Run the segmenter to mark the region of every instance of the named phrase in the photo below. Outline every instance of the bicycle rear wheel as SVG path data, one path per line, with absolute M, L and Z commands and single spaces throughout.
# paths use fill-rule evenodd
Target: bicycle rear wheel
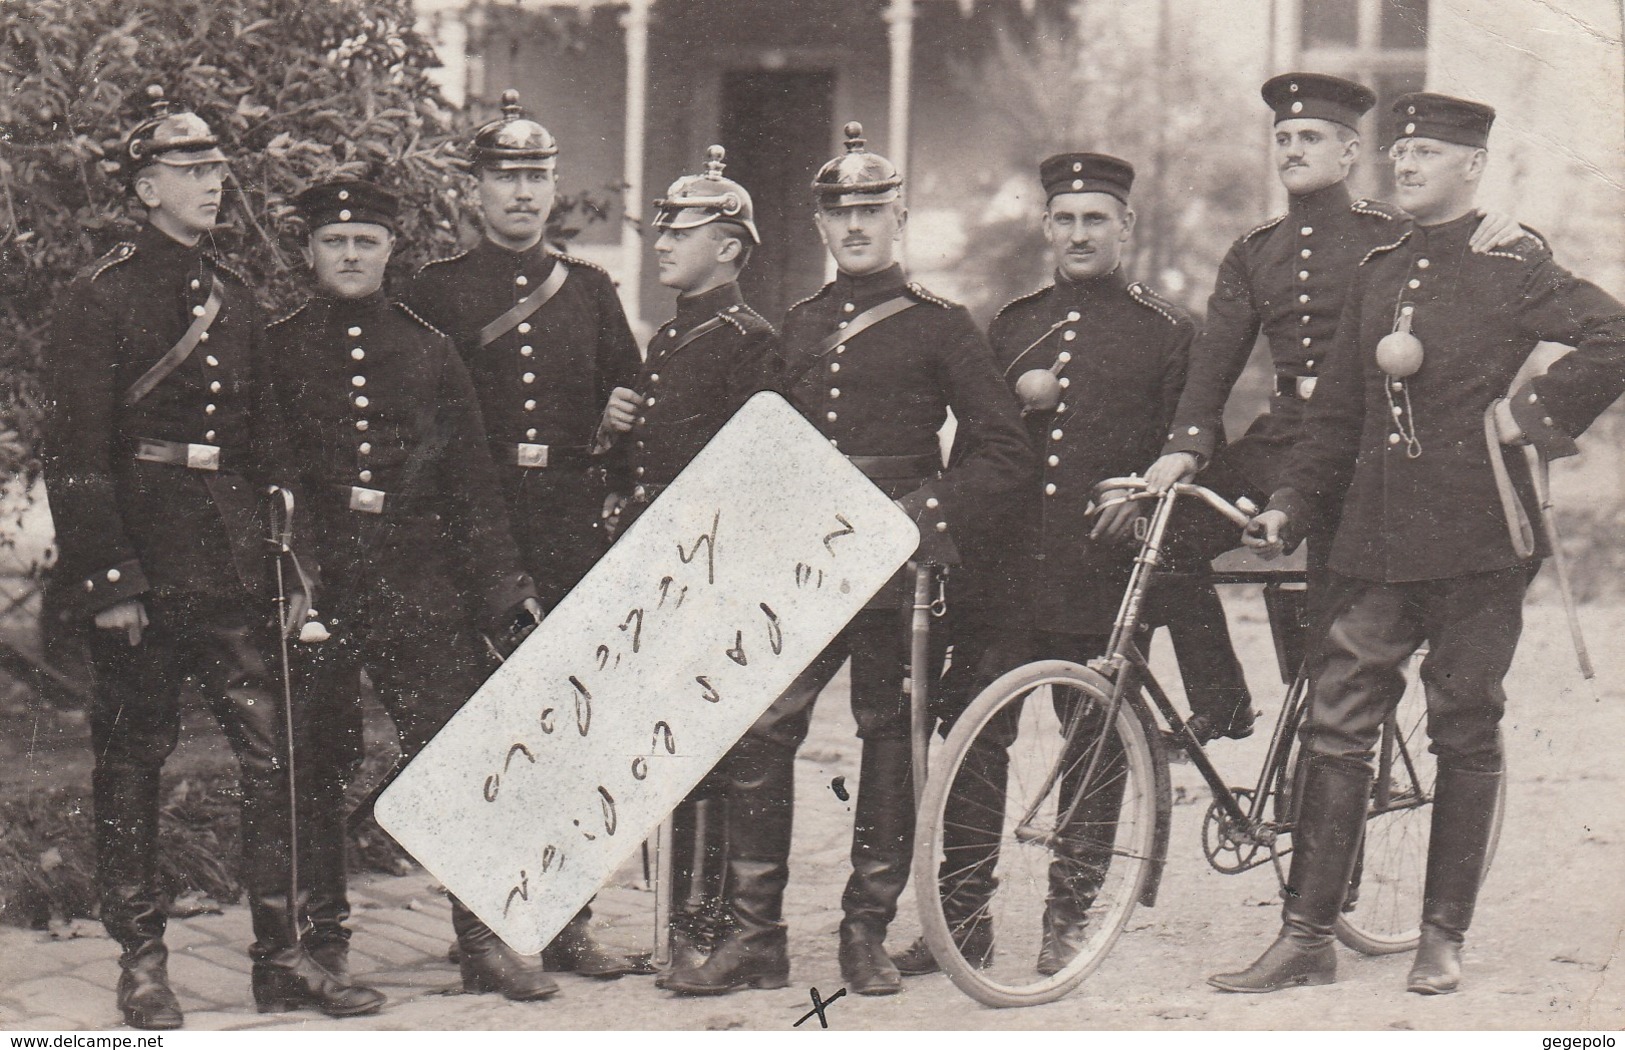
M 938 962 L 961 990 L 986 1005 L 1004 1007 L 1047 1003 L 1068 994 L 1099 966 L 1122 931 L 1157 861 L 1157 791 L 1167 791 L 1166 759 L 1153 750 L 1134 705 L 1125 700 L 1108 722 L 1111 682 L 1082 666 L 1063 661 L 1042 661 L 1018 668 L 989 685 L 961 716 L 933 764 L 918 816 L 913 874 L 924 936 Z
M 1436 776 L 1436 759 L 1427 747 L 1425 691 L 1416 672 L 1425 651 L 1414 658 L 1406 692 L 1384 730 L 1378 746 L 1377 771 L 1362 850 L 1349 895 L 1335 928 L 1338 939 L 1352 949 L 1371 956 L 1414 951 L 1419 941 Z M 1503 775 L 1485 869 L 1493 859 L 1505 805 L 1505 779 Z

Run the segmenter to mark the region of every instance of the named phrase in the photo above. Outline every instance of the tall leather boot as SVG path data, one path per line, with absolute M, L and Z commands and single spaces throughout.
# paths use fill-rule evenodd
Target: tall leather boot
M 459 964 L 463 987 L 466 993 L 498 992 L 511 1001 L 533 1001 L 547 998 L 557 993 L 558 985 L 545 971 L 540 955 L 522 955 L 512 950 L 454 895 L 451 899 L 452 921 L 460 953 Z
M 116 1002 L 127 1024 L 137 1029 L 172 1030 L 182 1026 L 184 1017 L 167 977 L 167 949 L 162 941 L 167 919 L 156 884 L 159 767 L 129 763 L 98 762 L 92 776 L 96 824 L 97 874 L 103 925 L 122 949 Z
M 670 911 L 669 930 L 671 962 L 668 973 L 699 966 L 720 941 L 725 920 L 725 886 L 727 847 L 727 801 L 725 793 L 695 797 L 708 786 L 705 782 L 673 810 L 672 818 L 672 862 L 668 899 Z M 665 987 L 665 976 L 656 980 L 657 987 Z
M 1089 913 L 1109 869 L 1127 777 L 1125 759 L 1113 733 L 1102 752 L 1087 795 L 1079 804 L 1068 827 L 1061 831 L 1050 865 L 1049 888 L 1043 920 L 1041 946 L 1036 968 L 1041 975 L 1056 975 L 1076 958 L 1084 944 Z M 1078 732 L 1075 749 L 1083 753 L 1071 756 L 1061 782 L 1060 800 L 1067 805 L 1078 792 L 1088 767 L 1088 755 L 1084 748 L 1098 738 L 1098 730 Z
M 134 1028 L 149 1030 L 168 1030 L 181 1028 L 184 1018 L 167 976 L 167 949 L 163 941 L 166 917 L 156 895 L 138 885 L 103 886 L 101 904 L 103 922 L 111 936 L 120 943 L 123 950 L 119 960 L 121 971 L 116 993 L 118 1006 L 127 1024 Z
M 1432 817 L 1419 950 L 1408 976 L 1408 991 L 1424 994 L 1445 994 L 1456 991 L 1461 977 L 1461 950 L 1465 933 L 1472 920 L 1479 888 L 1484 875 L 1502 774 L 1455 768 L 1440 762 Z
M 256 941 L 253 951 L 252 991 L 259 1013 L 290 1011 L 304 1007 L 314 1007 L 330 1017 L 354 1017 L 378 1012 L 387 997 L 374 989 L 351 983 L 346 975 L 332 973 L 317 963 L 295 939 L 291 911 L 286 894 L 259 894 L 251 897 L 250 906 Z
M 1313 756 L 1304 783 L 1298 820 L 1293 829 L 1293 852 L 1288 884 L 1284 889 L 1283 928 L 1274 943 L 1246 970 L 1209 977 L 1209 984 L 1226 991 L 1263 993 L 1299 985 L 1321 985 L 1335 982 L 1336 968 L 1333 928 L 1350 882 L 1369 801 L 1372 773 L 1365 763 L 1345 758 Z
M 788 986 L 790 965 L 781 905 L 788 878 L 794 783 L 794 748 L 747 735 L 724 760 L 728 777 L 726 899 L 730 915 L 723 937 L 702 964 L 675 969 L 666 980 L 665 988 L 679 995 L 721 995 L 741 988 L 778 989 Z
M 579 911 L 544 950 L 542 956 L 544 969 L 556 972 L 571 972 L 584 976 L 601 979 L 611 979 L 630 974 L 645 974 L 653 972 L 649 965 L 611 951 L 598 942 L 591 931 L 591 907 L 590 902 Z
M 839 962 L 843 981 L 854 994 L 876 996 L 901 992 L 901 975 L 884 949 L 885 936 L 908 877 L 912 852 L 914 812 L 911 774 L 911 743 L 907 738 L 864 740 L 851 854 L 852 870 L 842 900 L 844 916 L 840 929 Z
M 1003 747 L 977 745 L 967 754 L 953 785 L 943 813 L 943 855 L 938 878 L 943 914 L 959 952 L 970 964 L 986 968 L 993 956 L 993 926 L 989 908 L 998 884 L 996 874 L 1003 828 L 1009 761 L 1008 753 Z M 919 976 L 938 972 L 941 968 L 923 937 L 890 958 L 902 976 Z

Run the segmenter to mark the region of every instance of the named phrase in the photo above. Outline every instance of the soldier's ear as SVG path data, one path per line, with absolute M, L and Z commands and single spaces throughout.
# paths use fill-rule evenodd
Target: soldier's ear
M 897 224 L 894 239 L 900 239 L 907 222 L 909 214 L 906 206 L 900 201 L 895 203 Z
M 314 255 L 312 247 L 312 242 L 315 234 L 311 232 L 300 246 L 300 253 L 307 269 L 314 270 Z
M 1123 215 L 1123 220 L 1124 228 L 1120 240 L 1126 241 L 1130 236 L 1135 226 L 1136 218 L 1136 213 L 1132 208 L 1125 205 Z
M 719 262 L 732 262 L 739 259 L 743 244 L 740 238 L 730 233 L 723 232 L 719 238 L 719 242 L 717 246 L 717 258 Z
M 154 167 L 149 165 L 136 174 L 132 184 L 133 191 L 142 204 L 150 210 L 159 207 L 161 200 L 154 182 Z
M 1465 172 L 1467 181 L 1476 182 L 1480 180 L 1487 167 L 1488 157 L 1487 150 L 1483 148 L 1476 148 L 1470 157 Z

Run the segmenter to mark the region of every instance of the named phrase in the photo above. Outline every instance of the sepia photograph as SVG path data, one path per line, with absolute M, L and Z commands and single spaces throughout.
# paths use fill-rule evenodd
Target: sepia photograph
M 158 1046 L 173 1031 L 385 1038 L 381 1032 L 1084 1031 L 1187 1045 L 1220 1032 L 1457 1033 L 1549 1050 L 1612 1047 L 1625 1006 L 1625 672 L 1625 3 L 1583 0 L 0 0 L 0 1026 L 15 1046 Z

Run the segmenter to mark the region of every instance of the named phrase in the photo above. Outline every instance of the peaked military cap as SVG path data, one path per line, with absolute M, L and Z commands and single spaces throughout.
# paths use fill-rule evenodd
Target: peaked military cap
M 1332 121 L 1356 130 L 1361 117 L 1376 103 L 1376 94 L 1364 85 L 1334 76 L 1314 73 L 1294 72 L 1273 77 L 1262 86 L 1261 95 L 1275 113 L 1275 123 L 1293 119 L 1318 119 Z
M 127 177 L 132 179 L 142 169 L 152 164 L 186 167 L 227 161 L 227 157 L 218 147 L 218 140 L 206 123 L 194 113 L 175 109 L 160 85 L 150 85 L 145 92 L 151 100 L 149 117 L 131 130 L 124 142 L 121 167 Z
M 1394 119 L 1394 139 L 1422 137 L 1479 148 L 1485 147 L 1496 114 L 1492 107 L 1472 101 L 1433 93 L 1419 92 L 1405 95 L 1396 100 L 1392 108 Z
M 752 199 L 743 186 L 723 175 L 725 151 L 721 145 L 708 146 L 704 174 L 682 176 L 670 185 L 665 198 L 657 199 L 654 204 L 657 210 L 653 224 L 658 229 L 689 229 L 716 222 L 729 223 L 743 228 L 754 243 L 760 244 L 760 237 L 754 221 Z
M 475 168 L 487 168 L 495 170 L 524 169 L 544 169 L 552 167 L 558 150 L 555 140 L 545 127 L 526 116 L 519 104 L 519 92 L 509 88 L 501 96 L 502 116 L 480 127 L 474 135 L 470 149 L 470 159 Z
M 1053 155 L 1040 164 L 1039 175 L 1048 201 L 1063 193 L 1101 192 L 1113 196 L 1126 204 L 1134 178 L 1134 169 L 1128 162 L 1109 155 L 1079 152 Z
M 815 177 L 812 187 L 820 207 L 839 208 L 885 203 L 899 199 L 903 179 L 895 165 L 883 156 L 867 151 L 861 123 L 853 121 L 844 125 L 845 152 L 824 165 Z
M 395 195 L 370 182 L 357 179 L 340 179 L 314 185 L 301 192 L 294 200 L 295 207 L 312 232 L 325 225 L 348 222 L 371 223 L 395 230 L 400 201 Z

